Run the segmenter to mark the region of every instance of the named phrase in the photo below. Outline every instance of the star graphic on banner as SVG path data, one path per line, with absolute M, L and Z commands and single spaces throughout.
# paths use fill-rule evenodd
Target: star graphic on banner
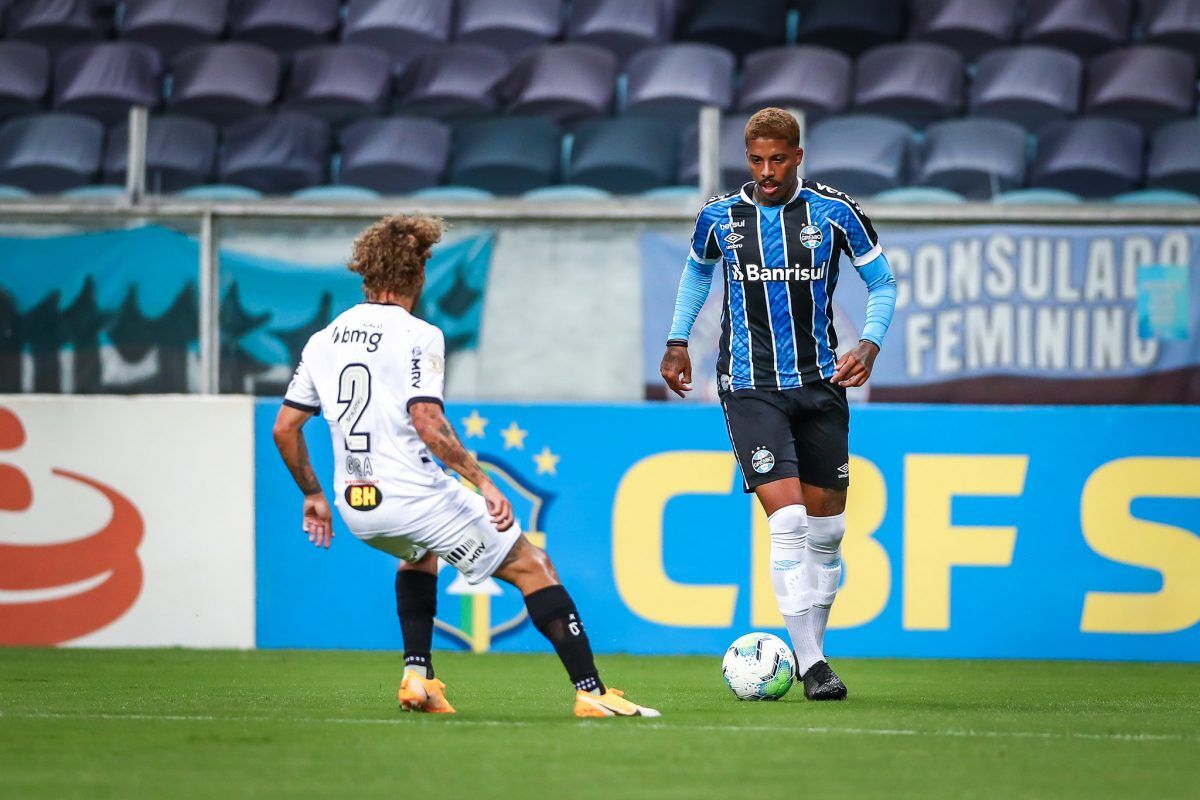
M 529 431 L 519 427 L 519 426 L 514 420 L 508 427 L 500 431 L 504 439 L 504 449 L 524 449 L 524 443 Z
M 548 446 L 545 446 L 540 453 L 536 454 L 532 457 L 537 465 L 536 473 L 540 475 L 545 474 L 557 475 L 556 468 L 561 456 L 551 452 Z
M 485 428 L 488 423 L 488 419 L 481 417 L 477 409 L 473 409 L 469 416 L 461 420 L 465 428 L 465 434 L 467 438 L 477 437 L 482 439 L 485 435 Z

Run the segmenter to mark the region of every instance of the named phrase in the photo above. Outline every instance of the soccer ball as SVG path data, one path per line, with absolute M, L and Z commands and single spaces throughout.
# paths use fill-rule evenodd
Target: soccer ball
M 729 688 L 739 700 L 777 700 L 783 697 L 791 687 L 795 673 L 794 655 L 788 645 L 778 637 L 768 633 L 756 632 L 743 635 L 734 641 L 726 651 L 722 664 L 722 673 Z

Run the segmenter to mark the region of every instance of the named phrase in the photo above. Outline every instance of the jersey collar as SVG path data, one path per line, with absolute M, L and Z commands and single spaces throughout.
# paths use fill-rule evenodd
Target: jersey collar
M 761 206 L 753 200 L 753 193 L 754 181 L 743 184 L 740 193 L 742 200 L 752 205 L 766 208 L 769 206 Z M 776 208 L 785 208 L 797 200 L 804 188 L 805 183 L 803 178 L 798 178 L 797 186 L 792 196 L 783 204 L 769 207 Z

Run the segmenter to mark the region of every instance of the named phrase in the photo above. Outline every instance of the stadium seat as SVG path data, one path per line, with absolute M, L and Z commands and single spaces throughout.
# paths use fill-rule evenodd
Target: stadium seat
M 221 182 L 251 187 L 266 194 L 284 194 L 326 182 L 331 140 L 329 128 L 325 121 L 293 112 L 282 112 L 275 115 L 254 117 L 227 126 L 224 131 L 224 145 L 218 158 L 218 178 Z
M 374 200 L 379 199 L 381 195 L 372 189 L 356 186 L 336 185 L 325 185 L 299 190 L 292 194 L 292 199 L 307 201 L 357 202 Z
M 1138 123 L 1148 130 L 1166 122 L 1192 114 L 1196 106 L 1196 62 L 1192 56 L 1169 47 L 1150 45 L 1117 49 L 1093 58 L 1088 67 L 1085 113 L 1118 117 Z
M 107 42 L 79 45 L 63 52 L 56 60 L 54 79 L 54 107 L 59 110 L 82 113 L 110 122 L 126 117 L 131 106 L 157 107 L 161 99 L 162 63 L 157 51 L 148 45 L 135 42 Z
M 1083 202 L 1079 195 L 1073 193 L 1054 189 L 1030 188 L 1013 190 L 1002 193 L 993 198 L 993 202 L 1001 204 L 1012 205 L 1034 204 L 1039 205 L 1072 204 Z
M 438 184 L 447 164 L 451 141 L 451 129 L 443 123 L 429 119 L 395 117 L 384 119 L 369 119 L 360 121 L 346 128 L 339 137 L 342 154 L 337 183 L 369 188 L 385 195 L 399 195 Z
M 1112 199 L 1114 203 L 1125 205 L 1187 205 L 1200 204 L 1200 195 L 1169 189 L 1144 189 L 1118 195 Z
M 226 121 L 267 109 L 274 101 L 278 92 L 281 69 L 280 57 L 270 50 L 256 44 L 230 42 L 193 47 L 176 59 L 168 105 L 172 111 L 200 116 L 218 121 Z
M 1143 134 L 1139 127 L 1128 121 L 1104 118 L 1081 118 L 1054 124 L 1039 136 L 1036 155 L 1031 172 L 1030 186 L 1060 189 L 1091 198 L 1108 197 L 1132 190 L 1142 180 Z
M 797 38 L 797 42 L 821 45 L 855 56 L 873 47 L 902 38 L 904 15 L 904 3 L 893 0 L 801 0 Z
M 729 52 L 714 46 L 702 44 L 673 44 L 643 50 L 631 59 L 627 67 L 628 81 L 625 108 L 626 112 L 694 120 L 699 108 L 711 105 L 726 110 L 732 105 L 735 61 Z
M 612 52 L 622 64 L 641 49 L 670 41 L 673 25 L 669 4 L 663 0 L 576 0 L 571 5 L 571 12 L 567 27 L 568 40 L 600 46 Z
M 537 118 L 499 118 L 461 125 L 455 132 L 451 165 L 448 177 L 451 184 L 478 188 L 500 195 L 515 195 L 556 182 L 561 169 L 562 131 L 549 120 Z
M 516 58 L 508 75 L 500 85 L 498 91 L 509 112 L 515 114 L 541 116 L 556 120 L 566 120 L 609 113 L 613 104 L 617 66 L 616 58 L 608 51 L 592 45 L 580 44 L 555 44 L 528 50 Z
M 283 107 L 312 114 L 337 124 L 362 116 L 379 113 L 384 110 L 390 92 L 391 76 L 389 59 L 383 52 L 373 48 L 350 45 L 331 45 L 325 44 L 301 50 L 294 55 L 283 99 Z
M 901 204 L 905 205 L 926 204 L 959 203 L 964 202 L 966 198 L 956 192 L 936 187 L 916 186 L 907 186 L 880 192 L 873 197 L 872 201 L 878 203 Z
M 503 52 L 487 46 L 470 44 L 452 44 L 427 51 L 413 61 L 397 80 L 398 108 L 407 112 L 447 117 L 488 114 L 494 112 L 498 106 L 497 87 L 509 71 L 509 59 Z
M 854 89 L 854 105 L 857 112 L 892 116 L 917 126 L 957 114 L 964 106 L 964 68 L 962 58 L 955 50 L 935 44 L 909 42 L 885 45 L 870 50 L 860 56 L 856 66 Z
M 522 194 L 521 198 L 526 200 L 561 201 L 605 200 L 613 197 L 610 192 L 592 186 L 580 185 L 561 184 L 533 189 Z
M 342 41 L 377 47 L 388 53 L 395 64 L 405 65 L 426 50 L 444 43 L 449 39 L 453 4 L 444 0 L 349 0 L 342 30 Z
M 250 200 L 259 199 L 263 196 L 261 192 L 249 187 L 223 184 L 208 184 L 187 189 L 178 193 L 178 197 L 197 200 L 211 200 L 215 201 L 232 200 Z
M 1147 187 L 1159 189 L 1172 189 L 1200 195 L 1200 121 L 1194 118 L 1164 125 L 1153 134 L 1147 169 Z
M 91 118 L 69 113 L 48 113 L 17 118 L 0 126 L 0 184 L 16 186 L 37 194 L 51 194 L 91 183 L 99 170 L 105 131 L 101 123 Z
M 1023 46 L 994 51 L 980 58 L 976 66 L 976 75 L 970 92 L 969 111 L 971 115 L 1001 118 L 1014 122 L 1032 130 L 1076 114 L 1080 107 L 1083 76 L 1083 62 L 1077 55 L 1058 49 L 1034 46 Z
M 1021 42 L 1062 48 L 1083 55 L 1089 55 L 1124 44 L 1129 40 L 1134 0 L 1030 0 L 1021 26 L 1020 37 Z
M 911 155 L 913 129 L 902 122 L 888 118 L 865 115 L 850 115 L 828 119 L 814 126 L 808 138 L 807 177 L 853 195 L 869 196 L 888 189 L 896 188 L 906 183 L 906 172 Z
M 722 117 L 719 137 L 720 191 L 734 190 L 750 179 L 747 162 L 744 129 L 750 114 L 741 113 Z M 699 133 L 696 125 L 690 125 L 684 129 L 680 151 L 679 183 L 687 185 L 699 183 Z
M 448 185 L 419 190 L 411 194 L 411 197 L 424 200 L 438 202 L 466 202 L 485 201 L 494 199 L 495 195 L 489 191 L 473 187 Z
M 503 4 L 491 0 L 459 0 L 455 40 L 462 43 L 471 43 L 493 47 L 511 55 L 542 45 L 560 37 L 563 24 L 561 0 L 504 0 Z
M 952 191 L 972 199 L 987 199 L 1000 192 L 1021 187 L 1025 181 L 1028 135 L 1022 127 L 1006 121 L 968 118 L 947 121 L 928 127 L 924 140 L 918 147 L 918 166 L 913 177 L 916 183 Z
M 1200 53 L 1200 3 L 1195 0 L 1140 0 L 1138 22 L 1143 42 L 1173 47 L 1189 53 Z
M 936 43 L 953 48 L 965 57 L 972 59 L 988 51 L 1014 43 L 1016 36 L 1020 0 L 910 0 L 911 19 L 908 34 L 911 39 Z
M 850 103 L 853 68 L 853 62 L 842 53 L 818 46 L 801 46 L 769 49 L 750 54 L 745 60 L 737 106 L 738 110 L 753 111 L 769 106 L 799 109 L 812 121 L 827 115 L 844 111 Z
M 183 116 L 164 115 L 152 117 L 148 123 L 146 153 L 146 189 L 153 194 L 172 193 L 208 182 L 213 176 L 218 144 L 217 128 L 211 123 Z M 110 183 L 123 184 L 126 178 L 128 150 L 128 124 L 120 123 L 111 130 L 107 144 L 103 167 L 104 180 Z
M 724 48 L 741 57 L 755 50 L 784 44 L 786 35 L 787 0 L 740 0 L 733 2 L 726 0 L 699 0 L 690 6 L 681 21 L 680 39 L 700 42 Z
M 673 183 L 675 178 L 678 137 L 675 126 L 658 119 L 623 119 L 595 121 L 577 129 L 571 146 L 565 181 L 599 188 L 615 194 L 633 194 Z
M 225 31 L 228 10 L 226 2 L 182 2 L 178 0 L 123 0 L 117 32 L 122 40 L 141 42 L 157 49 L 162 57 L 168 60 L 189 47 L 215 41 Z
M 40 108 L 49 88 L 51 62 L 47 51 L 39 45 L 16 41 L 0 41 L 0 118 L 34 112 Z
M 103 36 L 102 26 L 96 16 L 91 0 L 26 0 L 13 4 L 6 14 L 6 37 L 38 44 L 45 46 L 54 54 L 82 42 L 98 40 Z
M 258 44 L 284 54 L 328 42 L 339 26 L 339 0 L 233 0 L 230 8 L 229 31 L 231 39 Z

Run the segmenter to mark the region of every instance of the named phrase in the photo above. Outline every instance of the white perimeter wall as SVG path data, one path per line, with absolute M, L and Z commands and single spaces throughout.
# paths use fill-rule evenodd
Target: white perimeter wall
M 24 473 L 33 491 L 28 508 L 0 510 L 0 644 L 64 644 L 86 646 L 254 647 L 255 635 L 253 404 L 250 398 L 0 396 L 0 412 L 9 431 L 14 414 L 24 432 L 24 443 L 0 449 L 0 463 Z M 68 471 L 102 486 L 133 505 L 141 525 L 140 543 L 129 553 L 136 531 L 113 531 L 114 504 L 103 491 L 86 482 L 54 473 L 55 469 Z M 77 620 L 89 629 L 63 641 L 44 641 Z M 12 498 L 17 479 L 11 469 L 0 473 L 10 485 L 2 496 Z M 13 574 L 13 564 L 32 565 Z

